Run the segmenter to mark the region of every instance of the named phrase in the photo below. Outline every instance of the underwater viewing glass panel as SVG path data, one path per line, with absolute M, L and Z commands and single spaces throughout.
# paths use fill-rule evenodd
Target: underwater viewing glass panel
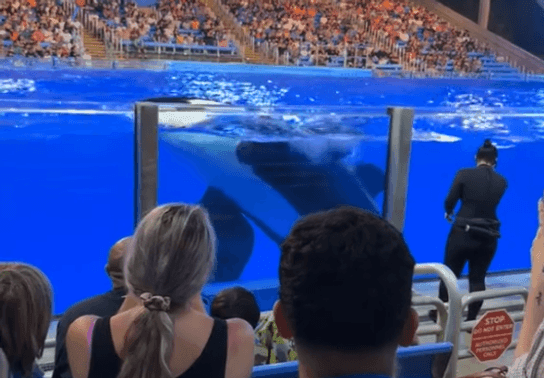
M 212 281 L 218 282 L 276 277 L 279 258 L 279 246 L 295 222 L 302 216 L 342 205 L 355 206 L 382 215 L 382 208 L 392 209 L 394 225 L 402 229 L 404 210 L 396 211 L 393 206 L 384 206 L 384 200 L 403 205 L 406 191 L 406 180 L 395 177 L 398 172 L 406 172 L 410 138 L 400 131 L 402 127 L 412 128 L 406 121 L 391 122 L 386 108 L 336 107 L 251 107 L 177 103 L 173 104 L 158 104 L 158 159 L 144 170 L 140 162 L 146 154 L 136 151 L 136 187 L 137 217 L 150 209 L 145 207 L 154 202 L 152 190 L 140 186 L 154 176 L 150 169 L 153 164 L 158 167 L 156 201 L 160 204 L 172 202 L 198 203 L 207 209 L 218 237 L 218 266 Z M 142 138 L 154 138 L 152 121 L 147 125 L 136 110 L 136 147 L 144 145 Z M 398 131 L 391 141 L 392 150 L 388 148 L 390 124 L 396 124 Z M 396 151 L 389 170 L 387 155 L 390 150 Z M 395 196 L 388 196 L 384 193 L 387 186 L 393 188 Z M 394 180 L 387 180 L 385 173 L 389 171 Z M 136 109 L 146 109 L 145 104 L 139 103 Z M 152 163 L 155 155 L 147 154 Z

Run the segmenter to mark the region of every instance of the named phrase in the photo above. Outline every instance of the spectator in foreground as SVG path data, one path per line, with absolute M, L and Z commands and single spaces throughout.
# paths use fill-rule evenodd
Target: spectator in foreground
M 279 333 L 286 338 L 294 337 L 299 360 L 299 378 L 320 378 L 353 375 L 378 378 L 393 377 L 395 372 L 397 346 L 410 346 L 418 326 L 418 315 L 411 307 L 412 284 L 415 262 L 401 234 L 385 221 L 372 214 L 356 208 L 345 207 L 307 216 L 295 224 L 290 233 L 281 246 L 280 271 L 280 297 L 274 308 L 274 314 Z
M 123 259 L 130 240 L 130 238 L 123 238 L 116 243 L 111 249 L 109 253 L 108 262 L 105 269 L 112 282 L 112 289 L 108 292 L 85 300 L 75 305 L 68 309 L 60 320 L 57 327 L 55 362 L 55 367 L 52 378 L 72 378 L 68 362 L 66 350 L 65 339 L 68 328 L 73 321 L 82 316 L 87 315 L 95 315 L 100 317 L 111 316 L 117 313 L 123 303 L 126 292 L 123 270 Z
M 238 318 L 246 320 L 255 330 L 256 343 L 255 352 L 255 365 L 285 362 L 292 360 L 296 360 L 296 354 L 293 349 L 288 345 L 289 341 L 280 337 L 277 333 L 273 317 L 271 313 L 264 317 L 261 323 L 261 312 L 254 296 L 251 292 L 242 287 L 234 287 L 220 291 L 214 298 L 211 305 L 211 316 L 221 319 L 227 319 Z
M 225 320 L 236 318 L 242 319 L 246 321 L 251 325 L 253 329 L 256 329 L 260 319 L 260 309 L 253 294 L 249 291 L 242 287 L 233 287 L 220 291 L 214 298 L 211 305 L 211 316 L 217 318 Z
M 13 378 L 30 377 L 34 378 L 43 376 L 35 361 L 42 356 L 52 314 L 52 290 L 49 281 L 41 271 L 34 267 L 19 263 L 1 263 L 0 269 L 0 378 L 9 377 Z
M 510 378 L 527 377 L 544 377 L 544 302 L 543 304 L 544 283 L 544 195 L 538 203 L 539 227 L 532 245 L 531 254 L 531 261 L 532 265 L 529 292 L 526 308 L 518 343 L 515 352 L 516 359 L 507 376 Z
M 118 314 L 111 317 L 100 318 L 89 316 L 82 317 L 73 322 L 68 331 L 66 342 L 70 367 L 74 378 L 100 377 L 105 378 L 158 378 L 167 377 L 247 378 L 251 375 L 253 363 L 253 330 L 246 321 L 239 319 L 222 320 L 212 318 L 200 308 L 202 288 L 208 279 L 215 261 L 216 238 L 207 213 L 204 209 L 195 205 L 171 204 L 157 207 L 144 217 L 138 226 L 125 256 L 124 271 L 128 294 Z
M 297 355 L 295 350 L 294 343 L 292 340 L 285 339 L 279 335 L 272 311 L 270 313 L 262 315 L 261 323 L 257 329 L 256 332 L 255 365 L 272 364 L 293 361 L 297 360 Z

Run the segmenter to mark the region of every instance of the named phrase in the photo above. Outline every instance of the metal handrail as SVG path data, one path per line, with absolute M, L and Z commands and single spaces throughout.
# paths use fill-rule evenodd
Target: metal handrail
M 444 341 L 444 332 L 446 324 L 448 317 L 448 306 L 442 301 L 438 297 L 424 296 L 417 296 L 412 298 L 412 307 L 421 306 L 432 306 L 436 307 L 439 316 L 438 317 L 439 325 L 423 326 L 418 327 L 416 334 L 419 336 L 434 335 L 438 336 L 437 337 L 437 342 L 441 342 Z
M 461 320 L 462 297 L 458 289 L 458 282 L 457 278 L 451 270 L 447 266 L 436 263 L 429 264 L 420 264 L 416 265 L 414 274 L 419 275 L 427 275 L 429 274 L 438 275 L 445 286 L 447 291 L 449 300 L 448 309 L 448 314 L 444 330 L 444 341 L 452 343 L 453 347 L 452 355 L 443 378 L 455 378 L 457 370 L 457 359 L 459 344 L 459 336 Z
M 484 291 L 475 292 L 467 294 L 462 297 L 461 307 L 461 315 L 467 306 L 477 301 L 507 297 L 516 296 L 521 296 L 525 304 L 524 308 L 526 307 L 528 296 L 528 289 L 524 287 L 511 287 L 513 288 L 497 289 L 492 289 Z M 465 331 L 472 330 L 477 323 L 477 319 L 473 321 L 466 321 L 462 322 L 460 330 Z M 514 322 L 519 322 L 524 320 L 524 311 L 518 311 L 509 314 Z M 461 350 L 458 354 L 458 359 L 464 359 L 473 357 L 468 348 Z M 519 340 L 515 339 L 507 349 L 508 350 L 514 349 L 516 347 Z

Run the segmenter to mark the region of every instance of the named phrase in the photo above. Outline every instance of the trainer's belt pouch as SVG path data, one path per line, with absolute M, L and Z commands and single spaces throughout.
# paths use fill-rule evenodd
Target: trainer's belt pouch
M 456 226 L 477 237 L 493 238 L 497 239 L 501 237 L 499 230 L 500 226 L 500 222 L 496 220 L 492 219 L 472 218 L 456 218 Z

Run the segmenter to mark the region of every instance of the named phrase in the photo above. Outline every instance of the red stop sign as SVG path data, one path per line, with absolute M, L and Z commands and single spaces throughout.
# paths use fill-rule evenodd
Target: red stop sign
M 505 310 L 497 310 L 488 312 L 480 319 L 474 328 L 472 333 L 471 352 L 480 362 L 492 361 L 498 359 L 510 345 L 512 341 L 514 328 L 514 322 Z

